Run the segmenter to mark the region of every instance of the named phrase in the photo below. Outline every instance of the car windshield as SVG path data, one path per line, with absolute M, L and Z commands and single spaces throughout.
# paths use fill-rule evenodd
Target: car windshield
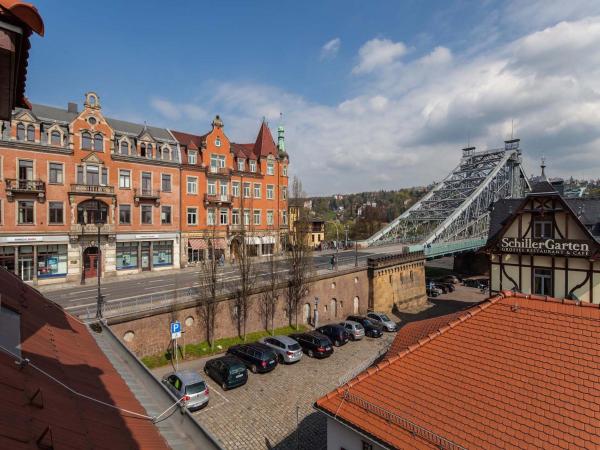
M 327 339 L 320 339 L 319 342 L 320 345 L 323 346 L 328 346 L 330 345 L 330 341 Z
M 299 344 L 295 343 L 294 344 L 290 344 L 288 347 L 289 350 L 299 350 L 301 348 Z
M 383 314 L 379 317 L 381 317 L 383 321 L 391 321 L 391 319 L 385 314 Z
M 357 324 L 356 327 L 356 329 L 361 330 L 363 330 L 364 329 L 362 325 L 361 324 Z
M 204 381 L 202 381 L 197 383 L 186 386 L 185 392 L 190 395 L 197 394 L 202 392 L 206 389 L 206 385 Z
M 244 372 L 245 368 L 246 367 L 239 365 L 241 366 L 233 366 L 230 370 L 230 375 L 236 375 Z

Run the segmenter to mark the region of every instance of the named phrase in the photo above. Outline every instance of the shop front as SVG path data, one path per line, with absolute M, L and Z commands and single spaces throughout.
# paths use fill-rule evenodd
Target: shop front
M 65 236 L 18 236 L 0 237 L 0 266 L 20 277 L 22 280 L 36 284 L 45 284 L 64 281 L 68 271 L 68 247 L 69 237 Z
M 596 303 L 600 303 L 600 238 L 597 234 L 600 221 L 600 199 L 576 199 L 564 198 L 556 192 L 533 193 L 520 200 L 504 200 L 495 206 L 491 218 L 490 237 L 486 249 L 490 257 L 490 289 L 494 293 L 507 289 L 527 293 Z
M 117 234 L 116 241 L 115 261 L 116 269 L 118 274 L 134 273 L 146 271 L 155 271 L 168 269 L 179 268 L 179 259 L 175 256 L 179 254 L 179 238 L 176 233 L 159 233 L 155 234 Z

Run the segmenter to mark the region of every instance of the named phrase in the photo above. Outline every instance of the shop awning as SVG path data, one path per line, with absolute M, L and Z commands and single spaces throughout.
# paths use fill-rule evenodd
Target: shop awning
M 275 237 L 273 236 L 263 236 L 261 239 L 263 244 L 275 244 Z
M 208 248 L 208 246 L 206 240 L 202 239 L 189 239 L 188 242 L 189 247 L 190 247 L 194 250 L 203 250 Z
M 223 238 L 216 238 L 211 240 L 212 247 L 215 249 L 225 249 L 227 248 L 227 244 L 225 239 Z
M 245 243 L 248 245 L 260 245 L 261 243 L 261 238 L 256 236 L 249 236 L 245 237 Z

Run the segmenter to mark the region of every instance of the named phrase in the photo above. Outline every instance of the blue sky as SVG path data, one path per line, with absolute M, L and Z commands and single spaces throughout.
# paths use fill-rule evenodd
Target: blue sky
M 562 2 L 548 0 L 474 1 L 282 1 L 164 2 L 152 1 L 102 2 L 102 7 L 82 8 L 82 1 L 34 1 L 46 23 L 46 37 L 34 38 L 28 74 L 27 94 L 33 102 L 61 106 L 70 101 L 82 101 L 84 91 L 93 90 L 100 95 L 106 115 L 199 133 L 206 131 L 214 114 L 222 114 L 228 135 L 237 141 L 253 141 L 263 115 L 274 125 L 283 111 L 293 169 L 311 194 L 396 188 L 433 182 L 458 163 L 459 149 L 469 139 L 480 148 L 500 146 L 513 119 L 525 148 L 529 172 L 534 172 L 540 155 L 547 155 L 551 174 L 585 176 L 600 172 L 600 163 L 591 166 L 585 162 L 598 160 L 596 103 L 597 83 L 593 78 L 597 66 L 559 65 L 583 58 L 594 63 L 600 36 L 595 33 L 600 2 L 581 0 Z M 565 145 L 579 154 L 579 160 L 566 154 Z

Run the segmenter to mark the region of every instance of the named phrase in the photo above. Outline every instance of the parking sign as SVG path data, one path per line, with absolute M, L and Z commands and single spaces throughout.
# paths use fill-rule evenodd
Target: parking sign
M 176 339 L 181 338 L 181 326 L 180 322 L 176 321 L 170 324 L 171 337 L 172 339 Z

